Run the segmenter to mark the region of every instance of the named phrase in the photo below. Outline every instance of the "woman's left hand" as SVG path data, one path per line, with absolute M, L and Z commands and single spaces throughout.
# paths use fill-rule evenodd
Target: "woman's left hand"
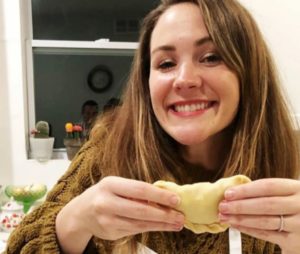
M 276 178 L 270 178 L 257 180 L 243 185 L 236 186 L 226 190 L 225 194 L 225 198 L 219 205 L 219 220 L 229 224 L 233 227 L 244 233 L 263 240 L 278 244 L 284 254 L 294 254 L 299 253 L 300 247 L 300 181 L 288 179 Z

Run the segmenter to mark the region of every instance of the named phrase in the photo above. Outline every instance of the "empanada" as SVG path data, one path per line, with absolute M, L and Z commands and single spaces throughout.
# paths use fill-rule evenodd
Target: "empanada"
M 179 186 L 173 182 L 161 181 L 154 182 L 154 185 L 164 189 L 167 189 L 176 193 L 180 196 L 181 200 L 180 204 L 178 205 L 176 209 L 185 215 L 185 222 L 184 226 L 197 234 L 207 232 L 214 233 L 218 233 L 226 230 L 229 226 L 228 224 L 220 223 L 218 217 L 218 206 L 220 201 L 224 199 L 224 193 L 227 188 L 237 185 L 243 184 L 251 181 L 249 178 L 243 175 L 236 175 L 236 176 L 220 179 L 214 183 L 204 182 Z

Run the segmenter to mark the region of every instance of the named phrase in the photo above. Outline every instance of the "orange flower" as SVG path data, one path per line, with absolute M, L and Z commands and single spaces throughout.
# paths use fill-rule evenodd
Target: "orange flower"
M 71 123 L 66 123 L 65 128 L 67 133 L 68 132 L 73 132 L 73 124 Z

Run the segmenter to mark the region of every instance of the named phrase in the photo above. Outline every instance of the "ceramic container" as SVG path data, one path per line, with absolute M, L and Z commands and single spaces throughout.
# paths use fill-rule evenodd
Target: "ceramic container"
M 30 145 L 31 153 L 32 157 L 40 162 L 45 162 L 51 159 L 53 150 L 54 141 L 54 137 L 44 138 L 34 138 L 30 137 Z
M 24 217 L 23 206 L 13 200 L 11 200 L 1 207 L 0 220 L 0 227 L 2 231 L 10 233 L 11 232 L 16 228 L 23 218 Z
M 69 139 L 65 138 L 64 140 L 64 144 L 66 148 L 68 159 L 71 160 L 73 159 L 82 146 L 84 142 L 84 140 L 80 139 Z

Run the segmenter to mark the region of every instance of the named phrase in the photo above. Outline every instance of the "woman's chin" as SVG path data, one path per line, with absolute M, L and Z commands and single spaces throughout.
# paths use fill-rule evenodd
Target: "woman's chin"
M 173 138 L 179 143 L 183 145 L 189 146 L 194 145 L 200 144 L 207 139 L 207 136 L 205 135 L 199 135 L 199 133 L 196 134 L 198 135 L 194 135 L 190 133 L 188 134 L 174 135 Z

